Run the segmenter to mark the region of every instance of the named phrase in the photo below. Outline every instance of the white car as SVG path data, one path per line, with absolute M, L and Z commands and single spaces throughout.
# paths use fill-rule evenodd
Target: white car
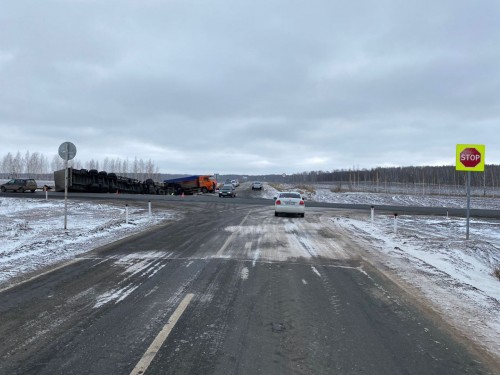
M 252 183 L 252 190 L 262 190 L 263 186 L 262 182 L 258 181 L 256 181 Z
M 275 199 L 275 216 L 279 216 L 280 213 L 287 214 L 297 214 L 304 218 L 305 212 L 305 203 L 303 198 L 300 192 L 280 192 Z

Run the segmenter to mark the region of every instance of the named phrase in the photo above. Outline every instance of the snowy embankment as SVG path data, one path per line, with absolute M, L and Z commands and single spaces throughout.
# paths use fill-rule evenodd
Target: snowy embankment
M 50 200 L 7 198 L 0 197 L 0 219 L 2 223 L 0 230 L 0 237 L 2 241 L 0 245 L 0 287 L 15 278 L 60 262 L 73 259 L 77 256 L 103 245 L 141 231 L 161 221 L 174 217 L 173 212 L 156 212 L 150 216 L 148 207 L 129 208 L 129 222 L 125 221 L 125 208 L 121 206 L 83 202 L 68 202 L 67 230 L 64 230 L 64 200 Z

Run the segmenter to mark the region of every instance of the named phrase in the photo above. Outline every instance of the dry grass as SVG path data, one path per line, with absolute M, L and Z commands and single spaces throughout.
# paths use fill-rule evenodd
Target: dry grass
M 343 191 L 341 187 L 342 186 L 337 186 L 332 188 L 329 190 L 333 193 L 342 193 Z
M 315 190 L 313 186 L 307 185 L 296 185 L 295 188 L 303 192 L 306 192 L 311 194 L 315 193 Z
M 500 282 L 500 266 L 499 266 L 495 268 L 493 272 L 493 274 Z
M 274 183 L 269 183 L 270 186 L 279 191 L 283 191 L 286 190 L 284 186 L 280 184 Z

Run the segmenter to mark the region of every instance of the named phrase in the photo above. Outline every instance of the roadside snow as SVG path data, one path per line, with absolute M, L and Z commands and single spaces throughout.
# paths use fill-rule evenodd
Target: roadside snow
M 346 230 L 365 252 L 364 258 L 378 266 L 382 266 L 426 300 L 431 302 L 430 306 L 460 331 L 464 333 L 486 351 L 500 359 L 500 280 L 494 276 L 494 270 L 500 269 L 500 220 L 470 219 L 470 240 L 465 240 L 466 222 L 464 218 L 413 216 L 399 215 L 396 222 L 392 215 L 379 215 L 375 212 L 374 220 L 371 222 L 371 213 L 367 212 L 365 216 L 358 214 L 332 219 L 331 224 L 342 230 Z M 308 200 L 335 203 L 346 203 L 376 205 L 396 205 L 465 208 L 466 204 L 466 197 L 460 197 L 363 193 L 335 193 L 324 187 L 315 187 L 314 193 L 306 193 Z M 500 209 L 500 198 L 471 198 L 471 208 Z M 271 198 L 278 192 L 266 183 L 264 195 Z M 286 189 L 294 189 L 294 186 L 285 186 Z
M 148 207 L 130 207 L 128 225 L 125 216 L 125 208 L 113 205 L 68 201 L 67 230 L 64 230 L 64 201 L 58 200 L 25 199 L 11 198 L 0 198 L 0 219 L 2 223 L 0 230 L 0 286 L 12 279 L 61 261 L 70 260 L 81 254 L 98 247 L 145 229 L 164 220 L 174 218 L 174 214 L 170 212 L 155 212 L 150 218 Z

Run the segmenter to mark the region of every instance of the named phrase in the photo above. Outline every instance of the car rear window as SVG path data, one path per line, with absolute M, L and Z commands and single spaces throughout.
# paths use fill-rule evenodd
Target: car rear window
M 280 198 L 292 198 L 301 199 L 301 195 L 296 193 L 281 193 L 280 196 Z

